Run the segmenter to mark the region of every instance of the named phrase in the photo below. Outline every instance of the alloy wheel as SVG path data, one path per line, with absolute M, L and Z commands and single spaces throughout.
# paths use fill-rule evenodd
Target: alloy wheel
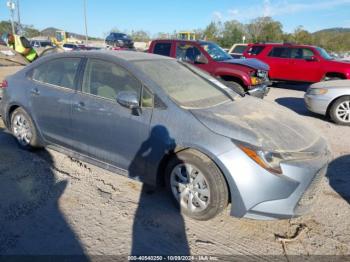
M 26 146 L 30 144 L 32 137 L 32 133 L 30 124 L 28 119 L 22 114 L 17 114 L 13 119 L 12 125 L 13 131 L 14 136 L 16 137 L 18 141 L 22 146 Z
M 336 115 L 339 120 L 345 123 L 350 123 L 350 100 L 346 101 L 345 101 L 339 104 L 336 109 Z

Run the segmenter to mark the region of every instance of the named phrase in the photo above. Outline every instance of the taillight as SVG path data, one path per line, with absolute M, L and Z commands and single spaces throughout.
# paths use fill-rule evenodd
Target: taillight
M 3 89 L 8 87 L 8 82 L 5 80 L 3 80 L 0 84 L 0 88 L 2 88 Z

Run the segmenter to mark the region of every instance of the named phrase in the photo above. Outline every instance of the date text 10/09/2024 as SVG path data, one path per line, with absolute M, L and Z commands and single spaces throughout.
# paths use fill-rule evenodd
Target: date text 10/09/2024
M 214 256 L 210 256 L 202 255 L 204 256 L 197 255 L 199 256 L 128 256 L 128 261 L 216 261 L 220 260 L 216 257 Z

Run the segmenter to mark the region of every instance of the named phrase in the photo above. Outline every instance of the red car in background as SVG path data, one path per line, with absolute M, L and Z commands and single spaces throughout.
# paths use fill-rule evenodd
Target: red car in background
M 246 50 L 244 51 L 243 56 L 247 58 L 256 58 L 270 65 L 269 78 L 273 80 L 300 81 L 301 82 L 318 82 L 326 80 L 346 79 L 350 79 L 350 63 L 335 60 L 323 49 L 319 47 L 307 45 L 285 44 L 279 44 L 266 43 L 262 44 L 249 44 Z
M 203 70 L 206 71 L 232 89 L 241 94 L 246 93 L 257 97 L 262 98 L 268 93 L 270 81 L 269 82 L 268 76 L 269 66 L 266 64 L 256 59 L 234 59 L 218 45 L 212 42 L 204 41 L 169 40 L 155 40 L 151 42 L 148 52 L 151 53 L 172 57 L 182 61 L 190 63 Z

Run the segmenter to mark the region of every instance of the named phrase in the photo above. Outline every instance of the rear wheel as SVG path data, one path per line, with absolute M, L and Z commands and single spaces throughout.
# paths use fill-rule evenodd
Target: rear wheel
M 33 122 L 31 118 L 27 112 L 21 108 L 17 108 L 11 115 L 11 131 L 13 135 L 14 135 L 18 142 L 21 147 L 27 149 L 31 149 L 36 147 L 40 147 L 40 145 L 39 140 L 37 135 L 37 131 Z
M 350 125 L 350 96 L 345 96 L 336 100 L 333 104 L 330 109 L 330 116 L 333 121 L 338 124 L 343 125 Z
M 176 204 L 180 209 L 182 214 L 197 220 L 209 220 L 222 212 L 228 203 L 228 191 L 225 179 L 220 171 L 215 164 L 206 156 L 194 150 L 187 150 L 179 153 L 170 160 L 166 169 L 167 178 L 166 180 L 167 186 Z

